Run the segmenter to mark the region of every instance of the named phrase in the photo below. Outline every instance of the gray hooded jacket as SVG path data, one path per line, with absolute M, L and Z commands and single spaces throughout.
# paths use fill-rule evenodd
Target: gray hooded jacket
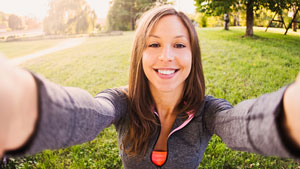
M 280 123 L 278 119 L 282 116 L 282 98 L 286 87 L 275 92 L 263 95 L 258 98 L 241 102 L 233 108 L 226 100 L 215 98 L 211 96 L 206 96 L 204 103 L 201 109 L 197 110 L 192 120 L 182 128 L 174 132 L 170 136 L 168 140 L 168 155 L 167 160 L 161 168 L 170 169 L 180 168 L 181 169 L 188 169 L 197 168 L 201 161 L 205 150 L 212 135 L 215 134 L 221 137 L 228 147 L 238 150 L 257 153 L 270 156 L 295 157 L 284 143 L 287 140 L 280 130 Z M 34 75 L 38 87 L 39 99 L 39 119 L 36 126 L 36 129 L 30 140 L 20 150 L 13 152 L 9 152 L 6 154 L 33 154 L 41 151 L 45 149 L 57 149 L 86 142 L 92 140 L 105 128 L 114 123 L 118 134 L 118 140 L 120 144 L 128 125 L 127 99 L 123 92 L 119 89 L 108 89 L 100 92 L 94 99 L 90 94 L 83 90 L 77 88 L 67 87 L 62 87 L 47 80 L 39 76 Z M 145 156 L 141 159 L 127 156 L 122 150 L 119 150 L 124 168 L 142 168 L 144 169 L 157 168 L 151 161 L 151 153 L 159 134 L 158 132 L 149 141 L 149 145 Z M 173 130 L 182 124 L 187 119 L 177 118 L 172 129 Z

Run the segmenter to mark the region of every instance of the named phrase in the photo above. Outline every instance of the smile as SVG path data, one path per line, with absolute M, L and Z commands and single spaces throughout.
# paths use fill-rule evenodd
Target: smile
M 166 75 L 169 75 L 175 73 L 175 70 L 158 70 L 158 73 Z
M 166 79 L 168 79 L 173 77 L 176 73 L 177 71 L 178 73 L 179 69 L 154 69 L 157 73 L 159 77 L 163 78 L 164 79 L 168 78 Z

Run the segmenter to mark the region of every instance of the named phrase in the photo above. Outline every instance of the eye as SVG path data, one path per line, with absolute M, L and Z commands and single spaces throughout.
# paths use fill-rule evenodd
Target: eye
M 161 46 L 157 43 L 153 43 L 147 46 L 149 47 L 156 48 L 160 47 Z
M 182 48 L 186 47 L 184 44 L 178 43 L 173 46 L 176 48 Z

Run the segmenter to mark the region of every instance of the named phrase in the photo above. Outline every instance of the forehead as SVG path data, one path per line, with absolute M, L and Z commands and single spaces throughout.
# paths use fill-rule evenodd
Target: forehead
M 177 16 L 175 15 L 166 15 L 168 16 L 164 16 L 157 21 L 154 25 L 152 29 L 149 34 L 150 36 L 153 35 L 161 37 L 170 37 L 183 36 L 188 39 L 189 39 L 189 36 L 188 31 L 182 20 Z

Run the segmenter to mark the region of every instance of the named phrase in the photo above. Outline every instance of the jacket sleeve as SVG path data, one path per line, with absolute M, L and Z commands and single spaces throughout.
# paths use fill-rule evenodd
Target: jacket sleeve
M 247 100 L 240 103 L 233 108 L 226 100 L 213 98 L 211 96 L 206 99 L 205 113 L 204 120 L 205 126 L 210 133 L 218 135 L 227 146 L 233 149 L 243 151 L 252 152 L 269 156 L 276 156 L 294 158 L 296 157 L 288 148 L 284 143 L 285 138 L 282 138 L 287 134 L 283 134 L 284 130 L 280 130 L 282 124 L 280 122 L 283 115 L 283 109 L 282 98 L 287 87 L 284 87 L 275 92 L 263 95 L 256 99 Z
M 45 149 L 57 149 L 86 142 L 94 139 L 98 135 L 100 131 L 114 123 L 118 122 L 123 114 L 122 113 L 126 108 L 126 96 L 116 89 L 109 89 L 100 93 L 94 98 L 87 92 L 79 88 L 67 87 L 63 87 L 51 82 L 44 78 L 33 74 L 38 87 L 39 103 L 39 115 L 35 131 L 31 137 L 24 146 L 17 150 L 5 153 L 9 156 L 14 155 L 34 154 Z

